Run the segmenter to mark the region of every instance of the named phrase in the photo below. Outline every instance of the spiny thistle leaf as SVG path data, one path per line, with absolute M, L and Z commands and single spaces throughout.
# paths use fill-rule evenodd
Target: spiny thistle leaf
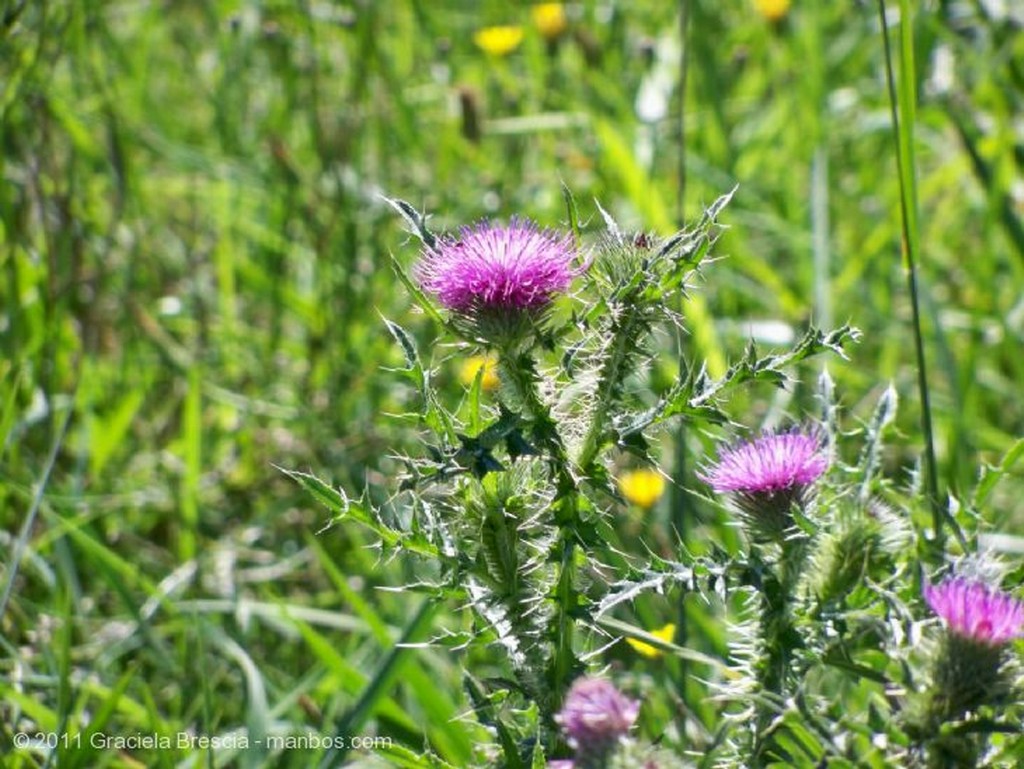
M 465 670 L 463 678 L 463 687 L 467 694 L 478 718 L 483 724 L 495 730 L 503 750 L 506 766 L 510 769 L 523 769 L 524 765 L 519 755 L 519 750 L 516 738 L 503 719 L 498 716 L 493 694 L 485 690 L 483 684 Z
M 422 536 L 398 531 L 385 524 L 373 508 L 351 501 L 344 493 L 311 474 L 278 467 L 276 468 L 294 480 L 314 498 L 335 514 L 322 531 L 345 520 L 352 520 L 373 531 L 380 539 L 384 546 L 397 549 L 401 548 L 418 554 L 436 558 L 440 556 L 439 550 Z
M 898 400 L 897 393 L 891 382 L 878 401 L 867 427 L 860 462 L 861 485 L 860 496 L 862 501 L 866 501 L 871 494 L 872 482 L 880 464 L 885 428 L 895 420 Z
M 985 504 L 998 482 L 1007 475 L 1024 455 L 1024 437 L 1017 440 L 1005 454 L 997 466 L 983 465 L 980 475 L 972 500 L 972 507 L 979 508 Z
M 658 404 L 642 414 L 632 415 L 620 428 L 619 437 L 658 424 L 676 416 L 705 420 L 718 423 L 727 421 L 727 416 L 716 406 L 716 401 L 732 388 L 747 382 L 767 382 L 782 387 L 788 380 L 784 368 L 826 351 L 842 353 L 844 343 L 859 339 L 859 331 L 849 326 L 844 326 L 826 334 L 812 327 L 789 352 L 759 358 L 753 343 L 749 344 L 742 359 L 731 366 L 721 379 L 710 380 L 703 366 L 683 382 L 678 380 Z
M 392 254 L 391 259 L 392 267 L 402 284 L 416 302 L 438 325 L 450 330 L 454 328 L 450 322 L 445 319 L 426 295 L 409 275 L 396 258 Z
M 664 593 L 668 586 L 674 584 L 683 584 L 689 589 L 695 589 L 693 569 L 677 563 L 675 571 L 645 571 L 638 574 L 634 577 L 622 580 L 611 585 L 608 591 L 598 604 L 594 616 L 598 618 L 620 604 L 631 602 L 644 593 L 652 591 L 659 593 Z
M 402 218 L 409 226 L 411 234 L 415 235 L 427 248 L 435 248 L 437 241 L 436 236 L 427 229 L 425 217 L 410 204 L 402 199 L 386 197 L 382 198 L 397 211 Z
M 608 235 L 614 244 L 618 246 L 624 246 L 626 243 L 626 239 L 615 219 L 601 206 L 600 202 L 595 200 L 595 204 L 604 221 Z
M 578 250 L 581 243 L 581 237 L 579 225 L 579 219 L 577 206 L 573 195 L 568 186 L 563 183 L 561 188 L 564 202 L 566 206 L 568 219 L 569 228 L 573 235 L 574 243 Z
M 406 365 L 403 371 L 416 385 L 422 402 L 421 418 L 426 425 L 445 437 L 450 443 L 455 441 L 455 429 L 452 417 L 438 400 L 431 382 L 430 373 L 422 364 L 414 339 L 401 325 L 381 316 L 388 330 L 402 349 Z

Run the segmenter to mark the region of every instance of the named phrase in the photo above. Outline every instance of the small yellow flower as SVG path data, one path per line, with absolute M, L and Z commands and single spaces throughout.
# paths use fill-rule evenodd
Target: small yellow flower
M 493 358 L 482 356 L 472 356 L 464 361 L 459 371 L 459 380 L 466 386 L 472 386 L 479 371 L 483 369 L 481 384 L 482 390 L 489 392 L 496 390 L 500 383 L 496 370 L 496 362 Z
M 568 24 L 563 4 L 555 2 L 547 2 L 534 5 L 531 10 L 532 19 L 535 26 L 544 38 L 551 40 L 558 38 L 566 29 Z
M 483 28 L 476 32 L 473 39 L 477 46 L 490 55 L 500 57 L 507 55 L 516 49 L 520 44 L 523 38 L 523 29 L 519 26 L 506 25 L 508 26 L 495 26 Z
M 664 653 L 661 649 L 642 641 L 631 638 L 626 638 L 628 644 L 637 652 L 643 656 L 649 658 L 658 658 Z M 651 631 L 650 634 L 661 640 L 672 643 L 675 635 L 676 625 L 670 622 L 660 629 Z
M 782 20 L 787 14 L 791 6 L 791 0 L 754 0 L 754 6 L 758 13 L 767 20 L 774 23 Z
M 652 507 L 664 493 L 665 487 L 665 481 L 661 474 L 655 470 L 646 468 L 624 472 L 619 478 L 618 483 L 619 489 L 624 498 L 631 503 L 646 509 Z

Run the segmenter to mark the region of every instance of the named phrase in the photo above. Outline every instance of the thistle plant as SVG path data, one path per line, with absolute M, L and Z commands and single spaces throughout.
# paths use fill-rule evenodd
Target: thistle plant
M 801 577 L 807 552 L 806 531 L 795 521 L 810 519 L 808 507 L 813 497 L 813 485 L 826 471 L 829 461 L 821 437 L 812 432 L 795 429 L 785 432 L 771 433 L 723 450 L 716 462 L 699 476 L 717 492 L 729 496 L 752 541 L 750 563 L 756 569 L 761 602 L 758 643 L 763 651 L 752 671 L 758 693 L 764 698 L 764 704 L 756 709 L 752 751 L 755 760 L 760 760 L 767 749 L 767 731 L 775 711 L 774 704 L 784 699 L 789 692 L 791 659 L 796 631 L 791 603 Z
M 474 363 L 462 397 L 449 400 L 411 332 L 389 319 L 384 324 L 402 350 L 424 448 L 416 456 L 399 456 L 401 472 L 393 487 L 352 498 L 309 474 L 289 473 L 335 511 L 334 523 L 357 523 L 373 531 L 385 556 L 405 558 L 419 589 L 467 619 L 465 626 L 436 629 L 436 644 L 496 651 L 502 674 L 485 677 L 466 669 L 464 689 L 477 718 L 496 736 L 485 757 L 495 766 L 639 767 L 652 765 L 639 704 L 598 673 L 602 655 L 623 635 L 639 643 L 620 647 L 655 665 L 677 656 L 707 667 L 705 689 L 713 706 L 688 717 L 672 741 L 679 755 L 701 755 L 700 763 L 734 767 L 848 765 L 907 765 L 940 751 L 932 732 L 974 717 L 974 704 L 939 696 L 953 685 L 950 651 L 928 665 L 912 640 L 921 625 L 917 554 L 930 552 L 914 519 L 920 489 L 896 489 L 881 473 L 883 436 L 895 410 L 895 396 L 886 390 L 871 420 L 854 436 L 840 432 L 831 379 L 820 377 L 821 417 L 733 442 L 704 464 L 698 478 L 723 500 L 717 507 L 744 532 L 741 549 L 713 542 L 697 557 L 679 543 L 674 556 L 626 552 L 614 527 L 614 513 L 625 501 L 647 511 L 662 496 L 664 478 L 649 470 L 616 473 L 615 467 L 656 467 L 654 437 L 674 420 L 735 435 L 740 423 L 726 412 L 730 395 L 745 382 L 787 386 L 793 365 L 821 352 L 839 353 L 857 332 L 848 326 L 826 333 L 812 328 L 784 354 L 761 356 L 752 345 L 720 378 L 712 378 L 702 360 L 684 360 L 679 376 L 656 395 L 646 386 L 661 330 L 686 331 L 679 300 L 702 280 L 730 194 L 718 199 L 691 228 L 665 238 L 627 233 L 599 207 L 605 230 L 596 236 L 581 231 L 575 204 L 567 194 L 569 227 L 564 232 L 527 221 L 482 222 L 436 236 L 420 213 L 402 201 L 390 201 L 422 244 L 417 256 L 393 262 L 399 279 L 433 325 L 425 330 Z M 1020 605 L 987 592 L 944 584 L 926 588 L 925 598 L 950 625 L 949 650 L 967 644 L 990 663 L 991 692 L 1009 690 L 1008 638 L 1020 631 Z M 730 625 L 726 658 L 673 644 L 674 630 L 646 635 L 612 616 L 648 594 L 692 593 Z M 852 689 L 875 704 L 864 716 L 844 712 L 834 693 Z M 845 441 L 860 441 L 857 463 L 843 462 Z M 838 728 L 871 738 L 843 740 L 833 735 Z M 906 692 L 930 692 L 916 709 Z M 958 615 L 951 608 L 969 605 L 985 611 Z
M 732 195 L 717 200 L 694 227 L 666 238 L 626 234 L 604 210 L 605 234 L 583 247 L 575 206 L 568 194 L 570 229 L 562 233 L 519 218 L 506 225 L 486 221 L 461 229 L 457 235 L 434 235 L 418 212 L 402 201 L 390 201 L 421 242 L 422 250 L 411 272 L 395 262 L 399 276 L 415 300 L 465 354 L 494 358 L 500 385 L 488 404 L 479 373 L 461 410 L 445 405 L 411 335 L 391 320 L 386 325 L 405 351 L 406 374 L 419 391 L 420 424 L 433 434 L 424 457 L 404 457 L 405 474 L 388 509 L 376 509 L 364 501 L 336 503 L 338 519 L 353 519 L 373 529 L 390 552 L 405 552 L 433 563 L 436 597 L 453 597 L 472 610 L 475 631 L 469 640 L 503 649 L 514 687 L 507 693 L 467 675 L 467 690 L 481 717 L 494 727 L 507 765 L 527 760 L 531 742 L 555 754 L 570 752 L 555 723 L 573 683 L 587 668 L 581 659 L 586 633 L 596 632 L 610 587 L 593 578 L 629 568 L 602 524 L 620 498 L 609 469 L 614 455 L 625 450 L 650 463 L 648 436 L 673 418 L 706 424 L 727 421 L 720 405 L 731 388 L 748 381 L 785 382 L 784 368 L 816 353 L 840 348 L 855 332 L 847 327 L 827 335 L 814 329 L 786 355 L 761 357 L 752 349 L 720 379 L 712 379 L 698 360 L 656 400 L 636 388 L 657 353 L 657 329 L 686 324 L 673 309 L 698 277 L 719 234 L 718 217 Z M 510 693 L 537 711 L 539 733 L 496 711 L 494 703 L 505 702 Z M 324 487 L 314 477 L 292 474 L 308 486 Z

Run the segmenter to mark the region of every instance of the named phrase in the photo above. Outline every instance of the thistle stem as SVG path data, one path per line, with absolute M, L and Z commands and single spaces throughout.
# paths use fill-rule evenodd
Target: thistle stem
M 635 332 L 636 328 L 635 315 L 631 308 L 626 307 L 622 310 L 628 314 L 623 322 L 614 324 L 612 331 L 612 340 L 607 355 L 600 368 L 596 398 L 596 404 L 591 417 L 590 423 L 578 456 L 577 464 L 585 474 L 589 474 L 591 466 L 598 456 L 603 446 L 607 427 L 606 423 L 615 390 L 621 383 L 623 376 L 623 369 L 631 351 L 631 346 L 636 344 Z
M 555 600 L 553 651 L 548 670 L 550 696 L 541 704 L 549 721 L 560 704 L 577 664 L 573 648 L 574 621 L 573 610 L 579 601 L 575 581 L 575 545 L 578 520 L 578 491 L 565 447 L 549 409 L 541 397 L 537 387 L 536 363 L 529 353 L 512 350 L 500 350 L 498 365 L 502 381 L 508 383 L 513 395 L 531 420 L 535 437 L 549 462 L 557 490 L 553 507 L 559 532 L 552 555 L 559 569 Z
M 786 700 L 789 694 L 787 685 L 792 662 L 791 644 L 794 631 L 790 609 L 801 577 L 808 550 L 806 539 L 799 538 L 780 542 L 781 556 L 778 562 L 777 573 L 771 573 L 769 578 L 772 583 L 768 589 L 762 588 L 764 606 L 761 620 L 765 646 L 767 651 L 765 660 L 759 676 L 761 689 L 770 696 L 762 699 L 757 712 L 755 739 L 752 759 L 754 767 L 763 765 L 766 751 L 772 742 L 767 732 L 775 715 L 775 703 Z

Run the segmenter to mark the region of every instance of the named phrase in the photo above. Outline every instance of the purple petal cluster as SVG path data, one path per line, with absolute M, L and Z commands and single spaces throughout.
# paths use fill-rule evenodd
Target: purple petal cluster
M 547 305 L 554 296 L 567 290 L 578 271 L 573 267 L 576 255 L 571 235 L 542 230 L 530 221 L 514 219 L 507 227 L 486 222 L 462 229 L 458 239 L 439 239 L 434 247 L 426 250 L 417 269 L 418 278 L 423 288 L 449 310 L 464 313 L 485 309 L 516 310 L 538 309 Z
M 979 581 L 953 577 L 937 585 L 926 584 L 923 591 L 925 599 L 934 612 L 943 619 L 951 633 L 963 638 L 991 646 L 1001 646 L 1024 634 L 1024 604 L 1010 595 Z
M 580 753 L 592 754 L 607 751 L 626 735 L 638 717 L 641 702 L 626 697 L 609 680 L 597 678 L 583 678 L 577 680 L 569 690 L 562 710 L 555 718 L 565 732 L 571 746 Z
M 721 452 L 718 462 L 698 477 L 720 493 L 737 492 L 748 495 L 769 494 L 789 489 L 808 486 L 824 473 L 828 465 L 828 458 L 819 437 L 795 431 L 782 433 L 772 433 Z

